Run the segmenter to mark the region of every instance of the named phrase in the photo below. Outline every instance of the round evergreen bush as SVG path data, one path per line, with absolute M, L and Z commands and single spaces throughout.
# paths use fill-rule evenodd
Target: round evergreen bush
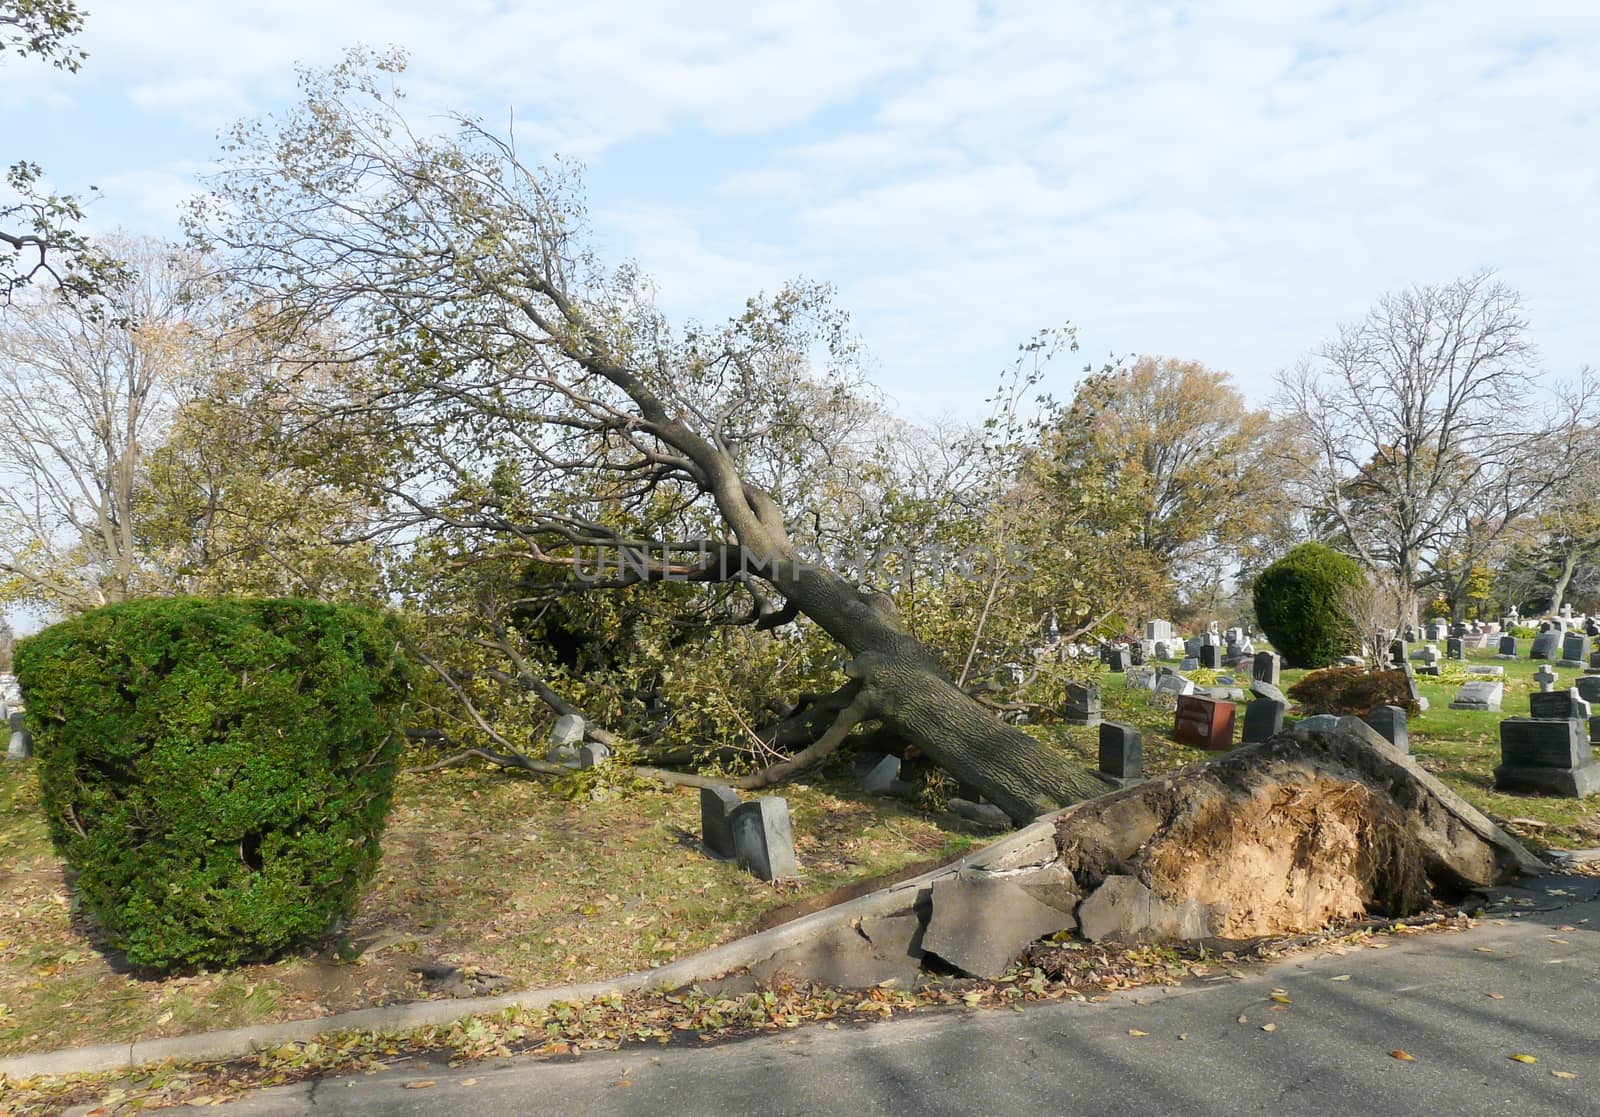
M 1300 545 L 1261 572 L 1254 583 L 1253 598 L 1257 620 L 1274 648 L 1296 667 L 1313 668 L 1326 666 L 1359 648 L 1360 636 L 1341 606 L 1341 598 L 1365 585 L 1364 573 L 1355 561 L 1321 544 L 1309 543 Z
M 34 740 L 49 831 L 55 847 L 74 871 L 81 901 L 132 965 L 149 969 L 261 961 L 323 934 L 354 910 L 362 887 L 376 868 L 402 742 L 399 721 L 412 678 L 393 618 L 369 610 L 294 600 L 158 599 L 111 606 L 62 623 L 18 643 L 15 658 Z

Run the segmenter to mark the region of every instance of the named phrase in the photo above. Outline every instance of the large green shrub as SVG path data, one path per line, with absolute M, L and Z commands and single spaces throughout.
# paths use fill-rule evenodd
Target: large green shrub
M 370 610 L 292 600 L 164 599 L 111 606 L 59 624 L 17 644 L 15 659 L 32 728 L 51 840 L 73 870 L 81 900 L 132 965 L 159 970 L 193 964 L 223 965 L 268 958 L 326 932 L 353 909 L 377 863 L 402 741 L 398 723 L 411 680 L 393 620 Z
M 1257 619 L 1274 648 L 1296 667 L 1324 667 L 1359 647 L 1360 636 L 1343 608 L 1343 600 L 1364 587 L 1365 577 L 1355 561 L 1321 544 L 1307 543 L 1295 548 L 1261 572 L 1254 584 L 1253 598 Z

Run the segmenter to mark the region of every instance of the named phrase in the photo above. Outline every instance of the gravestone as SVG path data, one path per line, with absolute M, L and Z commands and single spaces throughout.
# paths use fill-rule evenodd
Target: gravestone
M 1534 674 L 1533 678 L 1538 685 L 1541 692 L 1548 692 L 1552 690 L 1555 683 L 1559 680 L 1559 676 L 1547 663 L 1542 665 Z
M 1154 658 L 1161 660 L 1167 660 L 1173 658 L 1171 642 L 1165 641 L 1156 641 L 1154 651 Z
M 1063 715 L 1066 723 L 1077 726 L 1088 727 L 1099 725 L 1102 720 L 1100 687 L 1094 684 L 1069 683 L 1066 688 L 1067 704 Z
M 1181 674 L 1168 674 L 1159 677 L 1155 690 L 1159 693 L 1170 693 L 1181 697 L 1194 694 L 1194 682 Z
M 1339 716 L 1328 714 L 1317 714 L 1302 719 L 1296 723 L 1294 730 L 1331 731 L 1337 728 L 1339 720 Z
M 731 860 L 736 856 L 731 826 L 731 813 L 742 804 L 739 795 L 731 788 L 723 786 L 701 788 L 700 795 L 702 843 L 709 855 L 718 860 Z
M 1586 672 L 1600 674 L 1600 650 L 1590 655 Z
M 740 866 L 765 881 L 798 877 L 789 812 L 785 798 L 768 796 L 741 804 L 731 812 L 731 828 L 736 858 Z
M 1587 667 L 1586 660 L 1590 652 L 1588 637 L 1579 632 L 1569 632 L 1564 635 L 1562 642 L 1561 659 L 1558 666 L 1582 668 Z
M 1109 665 L 1111 661 L 1111 646 L 1107 643 L 1101 642 L 1097 646 L 1099 661 L 1104 665 Z
M 1282 659 L 1276 653 L 1263 651 L 1255 654 L 1253 661 L 1253 668 L 1252 675 L 1254 679 L 1276 686 L 1280 685 Z
M 1142 780 L 1142 734 L 1138 728 L 1130 724 L 1114 722 L 1103 722 L 1099 728 L 1098 771 L 1123 787 Z
M 1420 671 L 1424 675 L 1436 676 L 1440 675 L 1440 655 L 1438 649 L 1430 644 L 1423 647 L 1415 654 L 1422 664 Z
M 1446 638 L 1448 631 L 1446 623 L 1442 621 L 1436 620 L 1428 625 L 1426 629 L 1426 638 L 1430 641 L 1438 641 Z
M 874 759 L 869 757 L 870 763 L 864 765 L 859 774 L 859 781 L 863 789 L 872 794 L 893 795 L 902 795 L 910 785 L 900 779 L 901 761 L 899 757 L 892 755 L 881 755 Z
M 6 754 L 6 760 L 24 760 L 33 757 L 31 735 L 25 730 L 19 726 L 11 731 Z
M 608 761 L 611 754 L 609 748 L 603 744 L 591 742 L 585 744 L 578 749 L 578 765 L 580 769 L 589 769 L 604 766 Z
M 548 740 L 551 745 L 575 745 L 582 742 L 586 729 L 585 718 L 575 714 L 566 714 L 558 718 L 551 729 Z
M 1125 673 L 1125 688 L 1141 687 L 1147 690 L 1154 690 L 1158 676 L 1157 672 L 1147 668 L 1137 668 Z
M 1505 670 L 1503 666 L 1499 665 L 1472 665 L 1467 668 L 1468 675 L 1476 675 L 1502 677 Z
M 1600 675 L 1582 675 L 1575 680 L 1575 688 L 1580 696 L 1588 703 L 1600 703 Z
M 1179 697 L 1175 713 L 1173 736 L 1177 742 L 1212 751 L 1224 751 L 1232 748 L 1236 708 L 1234 703 L 1191 694 Z
M 1250 685 L 1250 692 L 1260 698 L 1268 699 L 1287 704 L 1287 699 L 1282 690 L 1277 685 L 1260 680 L 1253 680 Z
M 1163 619 L 1152 619 L 1146 623 L 1146 640 L 1171 643 L 1174 638 L 1174 631 L 1170 621 Z
M 1453 637 L 1447 639 L 1446 658 L 1453 661 L 1465 661 L 1465 641 L 1460 637 Z
M 1235 626 L 1227 629 L 1224 634 L 1224 643 L 1231 645 L 1237 645 L 1243 642 L 1245 635 L 1241 628 Z
M 1390 660 L 1397 667 L 1406 663 L 1408 659 L 1408 642 L 1404 639 L 1397 639 L 1391 642 L 1389 650 Z
M 1145 650 L 1142 641 L 1135 641 L 1130 644 L 1128 649 L 1129 659 L 1129 665 L 1134 667 L 1143 666 L 1145 662 Z
M 1537 719 L 1580 719 L 1587 721 L 1590 715 L 1590 705 L 1575 688 L 1566 690 L 1535 693 L 1530 694 L 1530 717 Z
M 1363 720 L 1380 734 L 1401 753 L 1409 753 L 1406 711 L 1400 706 L 1378 706 L 1368 713 Z
M 1188 657 L 1181 661 L 1179 667 L 1179 671 L 1190 671 L 1199 669 L 1200 665 L 1200 661 L 1194 657 Z
M 1501 658 L 1507 658 L 1514 659 L 1518 657 L 1518 642 L 1515 636 L 1507 634 L 1500 637 L 1497 654 Z
M 1503 699 L 1504 685 L 1500 681 L 1470 681 L 1463 685 L 1450 703 L 1450 709 L 1500 711 Z
M 1288 705 L 1283 701 L 1267 697 L 1260 697 L 1246 703 L 1240 738 L 1241 745 L 1266 741 L 1282 732 Z
M 1198 657 L 1203 643 L 1201 637 L 1191 637 L 1184 640 L 1185 656 L 1193 658 Z
M 1506 791 L 1533 791 L 1580 798 L 1600 790 L 1600 764 L 1593 759 L 1585 722 L 1574 719 L 1541 719 L 1512 717 L 1500 722 L 1502 764 L 1495 769 L 1495 788 Z
M 1199 661 L 1201 667 L 1209 669 L 1218 669 L 1221 665 L 1218 645 L 1207 643 L 1200 648 Z
M 1560 648 L 1562 637 L 1558 631 L 1548 629 L 1537 634 L 1534 638 L 1529 658 L 1533 660 L 1549 660 L 1556 656 Z
M 1110 671 L 1117 673 L 1125 672 L 1130 665 L 1127 650 L 1120 648 L 1112 648 L 1107 661 Z

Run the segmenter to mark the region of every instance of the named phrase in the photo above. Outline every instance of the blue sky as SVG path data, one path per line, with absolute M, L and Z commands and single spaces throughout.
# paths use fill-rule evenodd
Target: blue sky
M 412 58 L 404 83 L 421 113 L 456 108 L 516 124 L 522 152 L 562 152 L 586 163 L 592 215 L 606 256 L 636 258 L 657 280 L 665 307 L 683 316 L 720 317 L 796 274 L 834 282 L 873 358 L 872 377 L 908 415 L 973 414 L 1018 342 L 1041 326 L 1075 322 L 1088 357 L 1145 352 L 1192 358 L 1229 371 L 1262 401 L 1274 375 L 1387 290 L 1491 267 L 1523 293 L 1549 375 L 1567 376 L 1600 357 L 1600 4 L 1458 0 L 1447 3 L 834 3 L 572 3 L 259 0 L 86 0 L 88 61 L 77 76 L 7 57 L 0 65 L 0 156 L 41 161 L 59 189 L 102 188 L 93 222 L 169 234 L 177 204 L 217 152 L 217 128 L 293 98 L 295 64 L 328 65 L 349 45 L 403 46 Z M 1061 392 L 1082 360 L 1060 370 Z

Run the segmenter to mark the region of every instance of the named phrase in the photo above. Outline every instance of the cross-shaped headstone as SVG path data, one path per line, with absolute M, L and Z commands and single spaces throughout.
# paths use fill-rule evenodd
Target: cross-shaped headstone
M 1539 685 L 1541 692 L 1550 692 L 1559 676 L 1547 663 L 1542 665 L 1534 675 L 1534 679 Z

